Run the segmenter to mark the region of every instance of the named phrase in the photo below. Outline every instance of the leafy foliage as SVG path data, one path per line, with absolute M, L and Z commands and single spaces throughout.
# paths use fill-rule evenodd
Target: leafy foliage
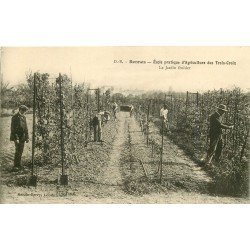
M 165 95 L 164 93 L 152 93 L 147 95 L 143 95 L 131 97 L 126 101 L 133 103 L 137 112 L 137 116 L 140 120 L 141 124 L 147 123 L 147 114 L 149 114 L 149 121 L 153 121 L 160 129 L 161 125 L 159 121 L 159 111 L 165 103 L 169 111 L 168 117 L 170 130 L 168 136 L 177 144 L 182 148 L 195 160 L 199 162 L 205 156 L 209 143 L 208 133 L 209 125 L 209 117 L 217 108 L 219 104 L 223 103 L 228 106 L 228 111 L 225 115 L 224 119 L 224 123 L 235 125 L 233 131 L 225 131 L 223 135 L 224 143 L 223 153 L 220 165 L 216 167 L 212 173 L 217 187 L 217 191 L 225 193 L 247 195 L 248 191 L 248 169 L 247 165 L 248 153 L 248 145 L 247 140 L 249 132 L 249 106 L 248 95 L 244 94 L 238 87 L 232 90 L 209 91 L 202 94 L 196 93 L 173 93 Z
M 36 85 L 35 89 L 36 95 L 36 106 L 35 110 L 36 114 L 35 143 L 37 157 L 42 156 L 42 160 L 44 164 L 50 164 L 51 167 L 63 165 L 67 167 L 71 166 L 79 162 L 78 155 L 78 151 L 91 140 L 91 128 L 90 123 L 94 113 L 97 111 L 97 99 L 106 106 L 110 105 L 111 92 L 108 90 L 101 94 L 96 91 L 94 93 L 88 90 L 88 86 L 84 84 L 73 86 L 71 80 L 67 75 L 63 75 L 51 80 L 47 74 L 36 73 Z M 34 75 L 29 74 L 28 83 L 33 92 Z

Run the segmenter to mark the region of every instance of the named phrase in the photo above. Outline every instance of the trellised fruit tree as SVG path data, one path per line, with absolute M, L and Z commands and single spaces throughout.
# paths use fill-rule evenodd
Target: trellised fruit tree
M 238 87 L 231 90 L 218 90 L 208 91 L 204 93 L 166 93 L 153 93 L 146 95 L 145 94 L 136 96 L 127 101 L 133 103 L 141 124 L 147 123 L 147 120 L 153 121 L 161 129 L 161 125 L 159 117 L 160 110 L 165 103 L 169 112 L 168 117 L 170 130 L 168 134 L 171 139 L 181 147 L 194 159 L 199 160 L 205 156 L 209 143 L 208 130 L 209 132 L 209 116 L 216 111 L 219 104 L 225 104 L 228 109 L 223 118 L 223 122 L 234 126 L 234 130 L 228 130 L 223 132 L 224 146 L 221 162 L 214 170 L 215 182 L 218 182 L 217 187 L 227 191 L 228 193 L 241 194 L 246 194 L 248 191 L 248 147 L 249 125 L 249 95 L 243 92 Z
M 38 165 L 46 165 L 52 168 L 57 167 L 64 167 L 63 171 L 69 167 L 79 163 L 79 153 L 92 139 L 91 121 L 95 113 L 101 108 L 110 109 L 110 103 L 111 93 L 109 89 L 101 92 L 99 88 L 94 91 L 90 91 L 88 84 L 78 84 L 73 86 L 71 79 L 66 75 L 60 75 L 52 79 L 49 74 L 36 72 L 34 75 L 30 74 L 27 80 L 32 89 L 35 93 L 35 119 L 35 125 L 34 129 L 35 133 L 35 163 Z

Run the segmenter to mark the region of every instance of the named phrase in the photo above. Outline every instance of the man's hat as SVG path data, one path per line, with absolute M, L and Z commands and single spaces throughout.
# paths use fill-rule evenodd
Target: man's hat
M 221 104 L 218 106 L 218 110 L 221 110 L 227 112 L 229 110 L 226 109 L 226 105 Z
M 27 111 L 29 108 L 28 107 L 24 105 L 20 105 L 19 108 L 19 110 L 22 110 Z

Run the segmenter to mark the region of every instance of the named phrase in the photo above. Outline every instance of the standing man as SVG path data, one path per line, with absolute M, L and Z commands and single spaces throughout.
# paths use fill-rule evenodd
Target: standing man
M 15 149 L 14 166 L 13 171 L 17 171 L 21 169 L 22 168 L 21 164 L 21 160 L 23 152 L 25 142 L 28 143 L 29 141 L 28 129 L 26 120 L 25 113 L 28 109 L 25 105 L 21 105 L 19 108 L 19 112 L 14 115 L 13 116 L 11 120 L 11 129 L 10 140 L 15 142 Z
M 112 106 L 112 108 L 115 121 L 117 117 L 116 115 L 118 110 L 118 106 L 116 102 L 114 102 Z
M 134 106 L 132 105 L 130 105 L 130 116 L 131 118 L 134 110 Z
M 167 106 L 165 103 L 163 107 L 160 111 L 160 118 L 161 118 L 163 123 L 164 123 L 166 129 L 168 129 L 168 123 L 167 125 L 168 119 L 168 111 Z
M 102 114 L 103 116 L 104 112 L 98 112 L 100 113 L 96 113 L 96 114 L 92 120 L 92 123 L 94 131 L 94 141 L 102 142 Z
M 232 125 L 229 126 L 222 123 L 221 122 L 223 116 L 225 112 L 227 112 L 226 106 L 222 104 L 220 104 L 217 111 L 210 116 L 210 124 L 209 133 L 210 143 L 209 148 L 207 152 L 206 163 L 207 166 L 211 164 L 212 159 L 213 159 L 217 162 L 221 161 L 220 160 L 221 155 L 223 146 L 222 135 L 222 129 L 233 129 Z

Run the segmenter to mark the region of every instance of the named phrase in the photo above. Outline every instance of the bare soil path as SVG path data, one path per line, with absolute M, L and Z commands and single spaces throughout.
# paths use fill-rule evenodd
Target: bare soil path
M 156 149 L 152 155 L 152 149 L 146 145 L 146 139 L 140 129 L 139 123 L 127 113 L 119 113 L 117 121 L 110 121 L 103 129 L 103 137 L 104 141 L 103 145 L 91 143 L 87 148 L 82 147 L 78 153 L 80 162 L 69 169 L 69 186 L 63 187 L 58 185 L 57 180 L 60 168 L 51 169 L 49 166 L 44 166 L 38 170 L 38 184 L 37 188 L 18 185 L 17 179 L 29 176 L 27 172 L 17 173 L 11 173 L 8 171 L 11 161 L 7 159 L 12 152 L 13 148 L 7 147 L 1 150 L 2 157 L 1 200 L 2 203 L 107 203 L 131 204 L 158 203 L 164 204 L 167 203 L 249 203 L 248 199 L 229 197 L 220 197 L 212 195 L 207 192 L 207 186 L 211 181 L 210 177 L 198 166 L 191 160 L 175 145 L 165 137 L 163 164 L 163 180 L 160 185 L 155 179 L 159 163 L 159 155 Z M 161 138 L 156 129 L 152 127 L 152 136 L 157 144 Z M 4 135 L 9 135 L 8 127 L 4 127 Z M 25 156 L 26 158 L 29 154 L 29 150 L 27 146 Z
M 119 166 L 120 166 L 120 160 L 121 154 L 126 137 L 125 128 L 125 124 L 122 116 L 120 116 L 120 117 L 117 121 L 117 127 L 120 128 L 116 130 L 116 135 L 113 143 L 113 147 L 111 152 L 110 153 L 110 158 L 103 175 L 98 178 L 100 182 L 104 181 L 106 185 L 122 185 L 122 179 Z

